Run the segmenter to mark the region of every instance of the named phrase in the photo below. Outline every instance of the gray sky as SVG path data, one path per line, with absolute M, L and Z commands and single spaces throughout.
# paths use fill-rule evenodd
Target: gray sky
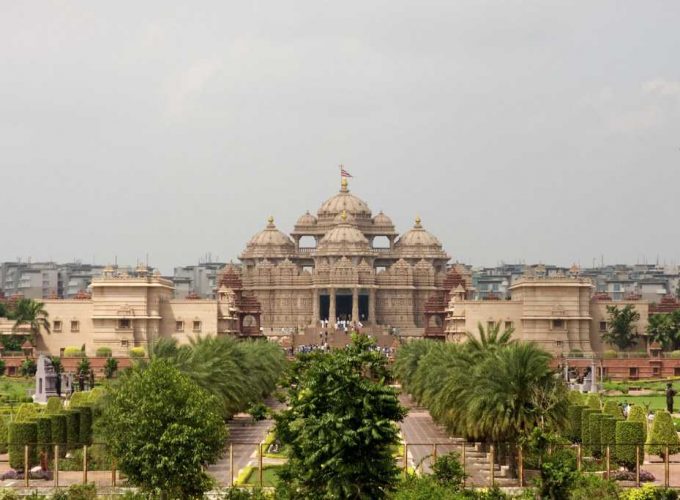
M 337 192 L 339 162 L 355 176 L 349 187 L 377 213 L 381 209 L 393 218 L 400 233 L 408 229 L 417 213 L 454 258 L 477 265 L 494 265 L 500 260 L 590 265 L 595 256 L 609 262 L 680 261 L 679 201 L 680 161 L 680 2 L 671 0 L 568 2 L 363 0 L 359 1 L 141 2 L 32 2 L 0 0 L 0 198 L 3 207 L 0 260 L 23 258 L 109 262 L 134 263 L 148 252 L 151 264 L 169 273 L 174 265 L 192 264 L 207 251 L 224 259 L 236 258 L 248 239 L 274 214 L 278 227 L 289 232 L 298 216 Z

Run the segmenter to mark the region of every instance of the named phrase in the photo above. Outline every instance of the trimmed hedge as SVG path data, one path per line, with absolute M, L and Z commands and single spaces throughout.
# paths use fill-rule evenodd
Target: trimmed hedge
M 64 457 L 66 454 L 67 432 L 67 416 L 63 413 L 50 415 L 51 425 L 51 434 L 53 443 L 58 444 L 60 448 L 59 453 L 60 457 Z
M 573 405 L 584 406 L 586 405 L 586 398 L 585 394 L 575 390 L 571 390 L 568 394 L 568 398 L 569 402 Z
M 581 441 L 584 447 L 584 453 L 589 456 L 592 452 L 591 446 L 589 418 L 591 414 L 597 413 L 598 411 L 589 407 L 582 409 L 581 416 Z
M 605 418 L 605 414 L 597 412 L 599 413 L 594 413 L 589 416 L 590 437 L 591 443 L 591 447 L 592 455 L 597 458 L 602 456 L 601 437 L 601 423 L 603 418 Z
M 63 404 L 61 398 L 56 396 L 52 396 L 48 398 L 45 412 L 48 414 L 60 413 L 63 409 Z
M 141 358 L 145 357 L 145 349 L 142 347 L 134 347 L 129 350 L 130 357 L 135 358 Z
M 38 451 L 44 451 L 48 456 L 52 456 L 52 431 L 51 433 L 52 422 L 50 416 L 44 416 L 35 420 L 37 427 L 37 435 Z
M 603 413 L 608 414 L 618 419 L 622 419 L 623 417 L 622 409 L 618 405 L 617 401 L 613 400 L 607 400 L 603 407 Z
M 643 424 L 643 441 L 646 442 L 648 427 L 648 422 L 647 413 L 645 409 L 641 406 L 634 406 L 630 410 L 627 420 Z
M 24 470 L 24 447 L 29 444 L 28 463 L 29 467 L 38 464 L 37 446 L 35 444 L 37 441 L 37 424 L 34 422 L 11 422 L 9 425 L 8 439 L 9 463 L 11 468 L 22 471 Z
M 591 408 L 599 411 L 601 409 L 601 405 L 600 398 L 598 394 L 589 394 L 587 397 L 586 401 L 586 405 Z
M 4 416 L 0 415 L 0 453 L 7 453 L 8 433 L 8 429 L 7 422 Z
M 604 417 L 601 421 L 600 438 L 602 449 L 602 455 L 605 457 L 607 446 L 609 446 L 611 459 L 615 459 L 616 455 L 616 427 L 617 419 L 606 413 Z
M 611 350 L 605 350 L 603 353 L 602 357 L 605 359 L 615 359 L 619 356 L 618 355 L 617 351 L 613 350 L 609 349 Z
M 89 399 L 90 393 L 89 391 L 80 391 L 72 394 L 69 400 L 69 409 L 73 408 L 77 408 L 82 406 L 88 403 Z
M 31 403 L 22 403 L 19 407 L 15 415 L 14 420 L 18 422 L 23 422 L 30 421 L 38 417 L 40 412 L 39 404 Z
M 581 442 L 582 437 L 581 426 L 581 415 L 583 410 L 588 408 L 582 405 L 570 405 L 568 408 L 568 428 L 569 438 L 574 442 Z
M 100 347 L 96 349 L 96 357 L 111 357 L 112 355 L 112 349 L 109 347 Z
M 80 444 L 80 409 L 73 409 L 66 412 L 66 438 L 67 448 L 72 449 L 78 447 Z
M 80 416 L 80 424 L 79 428 L 80 444 L 91 445 L 92 443 L 92 431 L 93 417 L 92 408 L 88 406 L 83 406 L 79 408 Z
M 64 352 L 63 356 L 66 357 L 84 357 L 85 354 L 81 347 L 73 346 L 67 346 L 64 350 Z
M 651 432 L 648 432 L 646 449 L 649 454 L 656 455 L 665 458 L 665 449 L 667 445 L 671 455 L 680 452 L 680 442 L 674 427 L 671 415 L 666 410 L 661 410 L 656 412 L 653 420 Z
M 636 445 L 640 445 L 640 462 L 644 461 L 644 427 L 642 423 L 638 421 L 616 421 L 616 461 L 628 469 L 633 470 L 636 464 Z

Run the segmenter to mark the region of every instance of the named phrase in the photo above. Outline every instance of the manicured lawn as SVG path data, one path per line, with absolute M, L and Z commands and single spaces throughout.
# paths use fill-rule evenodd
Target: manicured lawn
M 277 473 L 281 466 L 277 465 L 265 465 L 263 472 L 263 487 L 274 487 L 279 479 Z M 259 468 L 254 468 L 248 476 L 244 484 L 251 486 L 259 486 Z
M 27 396 L 27 389 L 35 388 L 35 380 L 33 377 L 27 378 L 1 376 L 0 379 L 0 399 L 7 400 L 18 401 Z
M 620 395 L 614 396 L 604 396 L 604 401 L 611 399 L 621 403 L 628 402 L 628 403 L 645 407 L 645 404 L 649 404 L 649 406 L 652 411 L 665 409 L 666 405 L 665 396 L 661 395 L 640 396 Z M 676 398 L 676 408 L 680 410 L 680 398 Z

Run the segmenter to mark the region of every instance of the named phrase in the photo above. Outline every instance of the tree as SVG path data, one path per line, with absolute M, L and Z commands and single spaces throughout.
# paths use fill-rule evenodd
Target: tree
M 646 449 L 647 453 L 659 456 L 665 458 L 667 446 L 670 455 L 680 452 L 680 444 L 677 433 L 674 427 L 671 414 L 664 410 L 656 411 L 652 425 L 651 431 L 647 434 Z
M 14 327 L 15 332 L 23 324 L 29 325 L 31 333 L 29 340 L 33 345 L 35 342 L 35 338 L 40 334 L 42 329 L 50 334 L 50 324 L 47 318 L 49 314 L 44 307 L 44 303 L 31 299 L 22 298 L 16 302 L 11 315 L 15 322 Z
M 130 482 L 148 492 L 161 495 L 165 498 L 202 498 L 201 494 L 211 488 L 211 481 L 202 467 L 218 459 L 224 448 L 227 432 L 223 419 L 219 400 L 195 384 L 168 361 L 159 359 L 153 360 L 144 369 L 137 367 L 126 372 L 119 384 L 109 390 L 104 398 L 105 408 L 97 423 L 97 428 L 117 461 L 119 469 L 128 476 Z
M 276 434 L 289 451 L 289 459 L 279 473 L 280 481 L 277 487 L 277 498 L 328 498 L 349 499 L 367 498 L 378 499 L 385 498 L 395 487 L 399 473 L 392 451 L 399 442 L 397 423 L 405 417 L 405 409 L 400 406 L 396 391 L 386 384 L 387 371 L 385 357 L 372 350 L 373 341 L 360 334 L 352 334 L 352 345 L 331 353 L 316 353 L 299 358 L 292 370 L 289 408 L 276 417 Z
M 680 314 L 676 311 L 673 313 L 665 313 L 655 314 L 650 316 L 647 328 L 647 332 L 652 340 L 660 343 L 664 350 L 672 350 L 677 349 L 680 344 Z
M 31 377 L 35 375 L 37 370 L 37 366 L 35 361 L 33 359 L 27 358 L 22 363 L 19 368 L 20 374 L 25 377 Z
M 469 332 L 466 332 L 468 347 L 471 351 L 478 353 L 485 353 L 491 350 L 512 344 L 514 342 L 511 338 L 514 331 L 514 327 L 504 328 L 502 333 L 500 329 L 501 325 L 500 321 L 489 325 L 485 329 L 481 322 L 478 322 L 478 337 Z
M 640 319 L 640 315 L 630 303 L 622 308 L 615 306 L 607 306 L 608 320 L 608 331 L 601 336 L 606 342 L 617 347 L 621 350 L 623 350 L 633 346 L 637 343 L 639 336 L 634 327 L 634 323 Z
M 111 379 L 114 375 L 118 368 L 118 360 L 112 357 L 108 357 L 106 361 L 104 367 L 104 372 L 107 379 Z
M 77 372 L 78 374 L 82 374 L 86 377 L 89 373 L 91 366 L 89 359 L 85 355 L 80 361 L 78 365 Z
M 4 302 L 0 302 L 0 317 L 9 318 L 9 311 L 5 303 Z

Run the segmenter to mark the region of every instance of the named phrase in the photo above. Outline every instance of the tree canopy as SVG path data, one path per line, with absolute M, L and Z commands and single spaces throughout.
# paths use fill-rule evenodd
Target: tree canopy
M 105 401 L 106 409 L 98 421 L 97 427 L 117 462 L 120 470 L 128 477 L 130 482 L 146 491 L 169 498 L 202 498 L 202 493 L 210 488 L 211 480 L 203 470 L 203 465 L 215 461 L 223 451 L 227 434 L 219 399 L 198 386 L 188 376 L 183 374 L 169 361 L 157 358 L 144 368 L 136 367 L 125 373 L 120 382 L 107 393 Z
M 660 343 L 665 350 L 674 350 L 680 348 L 680 309 L 670 313 L 663 313 L 655 314 L 650 316 L 647 328 L 647 332 L 652 340 Z
M 16 330 L 23 325 L 28 325 L 31 333 L 30 338 L 31 343 L 34 343 L 36 337 L 43 330 L 50 334 L 50 324 L 47 318 L 49 315 L 44 307 L 44 303 L 33 299 L 21 298 L 10 307 L 6 307 L 4 312 L 6 317 L 15 321 L 14 330 Z
M 276 498 L 337 498 L 341 499 L 384 498 L 395 486 L 399 472 L 392 454 L 399 441 L 397 424 L 405 415 L 405 409 L 400 406 L 396 391 L 386 384 L 387 371 L 385 357 L 371 349 L 373 342 L 363 335 L 354 333 L 351 346 L 329 353 L 317 353 L 301 356 L 292 370 L 289 408 L 277 417 L 276 434 L 289 451 L 289 460 L 279 474 L 280 480 Z
M 634 325 L 640 318 L 640 314 L 630 303 L 622 308 L 618 306 L 607 306 L 608 320 L 608 331 L 602 335 L 603 340 L 610 344 L 615 346 L 622 350 L 629 348 L 637 344 L 639 337 Z

